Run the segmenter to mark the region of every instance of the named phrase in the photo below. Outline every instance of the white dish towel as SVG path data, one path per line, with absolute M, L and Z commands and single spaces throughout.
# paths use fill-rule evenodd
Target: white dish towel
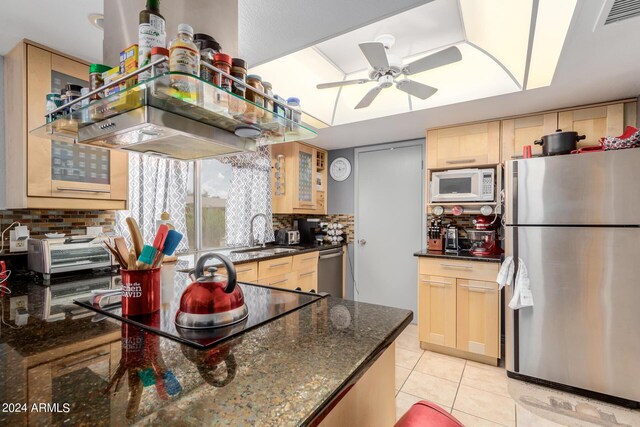
M 533 306 L 533 300 L 527 268 L 523 261 L 519 257 L 518 262 L 518 273 L 515 278 L 515 283 L 512 298 L 509 303 L 509 307 L 514 310 L 517 310 L 521 308 Z M 503 262 L 497 277 L 496 280 L 501 290 L 506 285 L 513 285 L 514 265 L 513 257 L 509 256 Z

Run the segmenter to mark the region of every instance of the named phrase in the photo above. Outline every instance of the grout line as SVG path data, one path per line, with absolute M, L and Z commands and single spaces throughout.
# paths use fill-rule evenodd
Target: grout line
M 453 411 L 457 397 L 461 383 L 462 379 L 463 378 L 465 369 L 466 369 L 467 362 L 465 359 L 463 370 L 459 380 L 453 402 L 451 408 L 451 413 Z
M 505 427 L 509 427 L 509 426 L 487 419 L 475 414 L 473 414 L 457 409 L 456 410 L 467 415 L 472 416 L 499 426 Z

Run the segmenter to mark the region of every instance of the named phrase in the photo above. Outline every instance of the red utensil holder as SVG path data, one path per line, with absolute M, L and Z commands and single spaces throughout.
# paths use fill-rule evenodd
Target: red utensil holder
M 160 309 L 161 300 L 160 289 L 161 281 L 160 268 L 146 270 L 121 270 L 122 284 L 122 315 L 129 316 L 147 314 L 155 312 Z

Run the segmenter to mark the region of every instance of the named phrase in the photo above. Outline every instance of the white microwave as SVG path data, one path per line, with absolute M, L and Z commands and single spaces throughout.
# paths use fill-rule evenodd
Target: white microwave
M 493 202 L 495 199 L 495 168 L 480 169 L 476 168 L 474 169 L 463 169 L 432 172 L 430 186 L 430 201 L 443 203 L 450 202 Z

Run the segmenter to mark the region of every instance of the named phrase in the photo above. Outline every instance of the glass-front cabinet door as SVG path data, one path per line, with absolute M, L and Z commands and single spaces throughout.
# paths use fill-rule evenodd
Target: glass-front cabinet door
M 316 161 L 316 151 L 314 148 L 300 144 L 295 144 L 294 156 L 295 162 L 297 183 L 295 189 L 294 208 L 303 208 L 310 209 L 315 208 L 316 202 L 316 187 L 315 183 Z
M 61 141 L 39 138 L 29 135 L 27 144 L 28 156 L 27 192 L 29 197 L 42 197 L 123 200 L 127 200 L 127 153 L 75 144 L 71 141 Z M 28 129 L 33 129 L 45 123 L 46 95 L 50 93 L 62 93 L 68 83 L 88 87 L 89 68 L 86 64 L 61 56 L 30 44 L 27 48 L 28 64 Z

